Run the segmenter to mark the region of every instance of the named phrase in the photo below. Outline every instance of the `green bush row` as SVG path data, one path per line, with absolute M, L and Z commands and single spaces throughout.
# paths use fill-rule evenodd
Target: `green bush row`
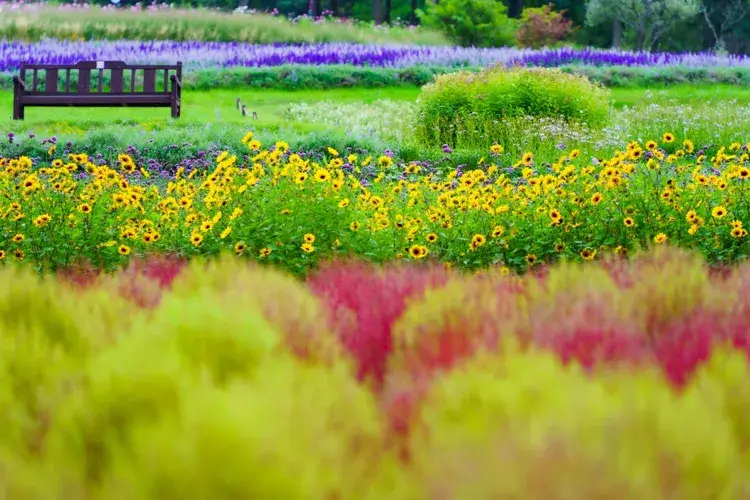
M 344 23 L 333 21 L 314 22 L 307 18 L 294 23 L 284 17 L 261 14 L 235 14 L 199 9 L 168 9 L 156 11 L 106 10 L 96 7 L 85 9 L 59 9 L 52 6 L 43 6 L 33 10 L 4 11 L 0 17 L 0 39 L 32 41 L 38 41 L 46 38 L 84 40 L 150 40 L 239 42 L 265 44 L 272 43 L 315 43 L 340 41 L 363 43 L 396 43 L 438 45 L 448 44 L 447 39 L 438 32 L 420 28 L 384 27 L 366 23 Z
M 184 77 L 184 87 L 189 90 L 255 88 L 287 90 L 328 89 L 354 87 L 371 88 L 401 86 L 422 86 L 430 82 L 438 75 L 453 72 L 458 68 L 419 66 L 403 68 L 387 68 L 359 67 L 343 65 L 317 66 L 290 65 L 277 67 L 208 69 L 187 72 Z M 610 87 L 646 87 L 681 83 L 710 84 L 750 85 L 750 68 L 736 67 L 697 68 L 677 67 L 620 67 L 571 66 L 559 67 L 562 72 L 582 75 Z M 13 73 L 0 73 L 0 90 L 12 90 Z M 463 70 L 477 72 L 480 68 L 464 68 Z

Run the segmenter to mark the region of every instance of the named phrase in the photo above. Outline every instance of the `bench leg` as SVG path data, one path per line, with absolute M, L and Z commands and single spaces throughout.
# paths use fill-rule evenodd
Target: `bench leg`
M 180 98 L 178 97 L 174 97 L 173 95 L 171 102 L 171 117 L 174 118 L 179 118 L 181 113 L 181 105 Z
M 25 107 L 16 101 L 14 102 L 13 111 L 13 120 L 24 120 L 24 115 Z

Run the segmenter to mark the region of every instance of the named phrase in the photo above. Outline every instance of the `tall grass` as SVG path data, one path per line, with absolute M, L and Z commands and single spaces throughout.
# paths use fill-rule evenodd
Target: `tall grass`
M 264 14 L 231 14 L 199 9 L 161 9 L 153 11 L 104 9 L 97 7 L 71 10 L 49 6 L 40 6 L 33 9 L 4 10 L 0 16 L 0 38 L 29 41 L 36 41 L 46 38 L 96 40 L 106 39 L 240 42 L 253 43 L 314 43 L 340 41 L 366 43 L 396 43 L 440 45 L 449 43 L 440 34 L 420 28 L 382 27 L 367 24 L 305 19 L 293 22 L 285 18 Z

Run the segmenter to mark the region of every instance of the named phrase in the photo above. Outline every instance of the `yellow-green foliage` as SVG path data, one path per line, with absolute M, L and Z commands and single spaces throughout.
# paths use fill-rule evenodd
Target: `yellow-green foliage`
M 750 386 L 748 382 L 750 378 L 747 355 L 729 350 L 720 350 L 715 352 L 707 364 L 697 370 L 695 383 L 696 390 L 700 390 L 704 397 L 706 405 L 713 405 L 723 410 L 726 418 L 732 426 L 737 445 L 742 454 L 744 466 L 750 465 L 750 421 L 748 417 L 750 413 Z M 746 484 L 750 489 L 750 476 Z
M 571 498 L 681 498 L 685 499 L 736 498 L 740 470 L 737 461 L 739 454 L 730 426 L 718 408 L 706 405 L 699 390 L 689 390 L 681 398 L 674 395 L 661 379 L 650 374 L 630 375 L 625 383 L 604 385 L 570 368 L 564 369 L 552 356 L 527 354 L 480 360 L 467 370 L 454 373 L 438 383 L 424 410 L 425 428 L 414 436 L 414 470 L 423 492 L 420 498 L 523 498 L 528 499 Z
M 219 498 L 379 500 L 520 498 L 533 500 L 614 498 L 739 500 L 750 496 L 750 427 L 746 422 L 750 410 L 749 371 L 746 354 L 721 349 L 679 390 L 671 386 L 649 354 L 628 370 L 606 363 L 588 372 L 530 343 L 493 349 L 474 349 L 494 343 L 493 336 L 530 331 L 536 343 L 550 330 L 552 336 L 574 332 L 589 320 L 606 333 L 609 326 L 631 321 L 614 334 L 641 334 L 646 320 L 670 321 L 700 308 L 736 307 L 743 275 L 718 286 L 688 255 L 654 252 L 628 270 L 629 288 L 592 266 L 561 266 L 535 283 L 497 276 L 478 278 L 457 276 L 410 305 L 393 327 L 395 349 L 385 390 L 377 395 L 356 380 L 341 351 L 318 351 L 317 336 L 330 339 L 319 304 L 302 286 L 284 275 L 228 260 L 190 266 L 154 308 L 137 313 L 129 303 L 105 294 L 117 287 L 79 291 L 21 270 L 4 269 L 0 280 L 0 498 L 38 499 L 61 498 L 104 500 Z M 666 301 L 662 316 L 641 315 L 656 309 L 655 300 Z M 300 355 L 299 346 L 309 346 L 314 363 Z M 654 291 L 639 282 L 655 279 Z M 713 297 L 731 297 L 727 306 Z M 320 352 L 335 354 L 329 358 L 314 357 Z M 683 285 L 662 284 L 667 278 Z M 313 336 L 305 337 L 307 321 Z
M 124 302 L 115 298 L 105 298 L 94 292 L 75 296 L 63 285 L 51 278 L 43 280 L 30 271 L 16 268 L 0 269 L 0 400 L 3 410 L 0 419 L 0 439 L 4 445 L 15 448 L 19 453 L 23 450 L 32 451 L 38 447 L 56 406 L 70 388 L 77 381 L 81 366 L 97 346 L 104 344 L 114 328 L 124 322 L 123 313 L 128 310 Z
M 206 292 L 215 294 L 219 300 L 228 300 L 240 307 L 257 310 L 284 338 L 287 349 L 313 361 L 332 361 L 340 358 L 340 347 L 330 330 L 328 319 L 318 299 L 296 279 L 279 271 L 254 265 L 226 254 L 213 261 L 200 261 L 192 263 L 175 280 L 172 295 L 189 296 Z
M 642 254 L 633 268 L 636 272 L 633 289 L 629 294 L 637 303 L 637 308 L 650 325 L 664 325 L 673 320 L 684 316 L 700 307 L 710 310 L 717 308 L 729 308 L 733 306 L 735 297 L 724 293 L 716 283 L 711 283 L 703 260 L 698 255 L 673 248 L 658 248 L 649 253 Z
M 279 498 L 300 499 L 340 498 L 361 498 L 366 491 L 363 487 L 369 477 L 379 472 L 379 458 L 382 447 L 381 427 L 372 395 L 357 385 L 346 371 L 302 365 L 295 361 L 275 360 L 263 365 L 264 376 L 251 382 L 241 381 L 222 389 L 204 386 L 194 388 L 175 413 L 165 414 L 152 421 L 142 421 L 133 432 L 132 452 L 118 454 L 110 473 L 103 482 L 102 497 L 107 498 L 173 499 L 196 498 Z
M 187 396 L 194 381 L 206 378 L 220 384 L 234 377 L 249 377 L 257 374 L 258 365 L 278 349 L 281 338 L 252 307 L 227 297 L 221 297 L 204 290 L 188 297 L 167 296 L 148 321 L 133 324 L 133 331 L 95 357 L 86 373 L 86 385 L 67 402 L 53 431 L 53 453 L 60 453 L 83 465 L 83 473 L 90 479 L 97 479 L 111 452 L 110 447 L 127 438 L 130 427 L 141 421 L 150 421 L 162 414 L 175 411 Z
M 560 332 L 568 325 L 572 326 L 577 322 L 596 321 L 600 329 L 618 325 L 627 325 L 636 330 L 644 325 L 639 314 L 644 308 L 642 303 L 637 303 L 632 296 L 617 285 L 612 278 L 604 269 L 572 263 L 563 263 L 551 269 L 543 281 L 529 280 L 526 284 L 525 296 L 528 306 L 527 315 L 516 315 L 514 331 L 518 334 L 529 334 L 535 325 L 555 325 Z M 600 313 L 595 318 L 591 315 L 596 312 Z

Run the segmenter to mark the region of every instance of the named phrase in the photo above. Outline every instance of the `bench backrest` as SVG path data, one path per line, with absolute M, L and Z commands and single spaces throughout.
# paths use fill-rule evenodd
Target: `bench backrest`
M 178 80 L 182 81 L 182 62 L 175 65 L 128 65 L 121 61 L 84 61 L 71 65 L 35 64 L 21 63 L 20 79 L 26 84 L 26 94 L 88 94 L 92 93 L 105 94 L 168 94 L 170 90 L 169 80 L 171 74 L 176 75 Z M 109 79 L 105 79 L 105 72 L 109 72 Z

